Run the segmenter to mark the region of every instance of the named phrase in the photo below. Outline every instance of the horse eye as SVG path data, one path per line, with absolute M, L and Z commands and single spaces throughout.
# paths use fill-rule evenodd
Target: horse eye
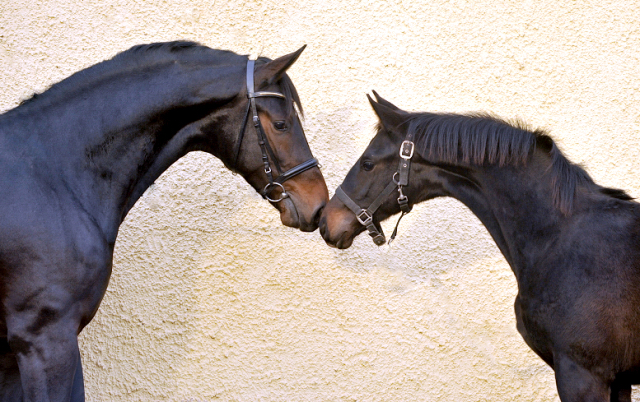
M 287 127 L 285 122 L 283 121 L 277 121 L 273 123 L 274 128 L 277 130 L 282 131 L 286 130 Z
M 362 166 L 365 171 L 371 171 L 374 167 L 374 163 L 370 161 L 367 161 L 363 162 Z

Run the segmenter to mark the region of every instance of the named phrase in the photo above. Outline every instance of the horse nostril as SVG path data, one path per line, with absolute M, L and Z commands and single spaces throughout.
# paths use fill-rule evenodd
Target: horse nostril
M 320 218 L 319 224 L 319 228 L 321 236 L 326 242 L 329 242 L 330 238 L 329 232 L 327 224 L 327 218 L 324 216 Z
M 326 217 L 322 216 L 319 220 L 318 222 L 318 226 L 320 229 L 322 233 L 326 227 Z
M 318 226 L 318 223 L 319 225 L 322 214 L 322 213 L 326 204 L 327 203 L 323 203 L 323 204 L 319 206 L 314 215 L 313 220 L 314 225 Z

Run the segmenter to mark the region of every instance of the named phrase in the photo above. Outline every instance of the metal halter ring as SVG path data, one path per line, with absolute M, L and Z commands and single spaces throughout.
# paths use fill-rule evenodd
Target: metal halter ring
M 400 177 L 399 176 L 399 172 L 396 171 L 393 175 L 392 177 L 392 181 L 397 185 L 399 186 L 399 179 L 396 179 L 396 176 Z
M 289 197 L 283 185 L 277 182 L 269 182 L 264 188 L 262 192 L 264 196 L 268 201 L 276 203 L 281 201 L 284 199 Z M 280 198 L 276 199 L 269 198 L 269 194 L 273 191 L 273 187 L 279 187 L 282 191 L 280 195 Z

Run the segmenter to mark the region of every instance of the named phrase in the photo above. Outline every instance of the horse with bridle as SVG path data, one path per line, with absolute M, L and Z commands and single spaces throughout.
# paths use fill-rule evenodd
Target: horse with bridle
M 366 230 L 378 246 L 387 241 L 379 223 L 397 213 L 408 214 L 413 205 L 440 196 L 452 197 L 464 203 L 483 223 L 514 272 L 519 290 L 515 303 L 517 328 L 528 345 L 554 370 L 560 399 L 564 402 L 631 402 L 631 385 L 640 383 L 640 206 L 623 191 L 598 186 L 583 169 L 566 159 L 547 132 L 529 129 L 522 123 L 509 123 L 489 115 L 469 115 L 405 112 L 373 93 L 377 100 L 369 99 L 379 119 L 377 133 L 360 158 L 351 169 L 322 214 L 319 230 L 327 243 L 340 249 L 349 248 L 355 237 Z
M 298 113 L 303 113 L 298 94 L 286 72 L 305 48 L 272 61 L 266 58 L 253 59 L 232 52 L 212 49 L 188 41 L 140 45 L 69 77 L 0 116 L 0 401 L 84 401 L 83 373 L 76 335 L 92 320 L 105 293 L 111 272 L 114 246 L 120 224 L 142 194 L 170 165 L 190 151 L 202 150 L 219 158 L 229 169 L 241 176 L 278 210 L 283 224 L 304 231 L 315 231 L 322 208 L 329 199 L 326 184 L 306 140 Z

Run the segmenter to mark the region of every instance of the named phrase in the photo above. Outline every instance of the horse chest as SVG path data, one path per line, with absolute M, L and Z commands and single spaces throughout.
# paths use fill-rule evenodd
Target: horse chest
M 545 361 L 552 366 L 553 356 L 550 333 L 552 329 L 549 322 L 554 315 L 551 311 L 550 306 L 536 304 L 534 308 L 533 304 L 523 302 L 521 295 L 518 295 L 514 303 L 517 329 L 529 347 Z

